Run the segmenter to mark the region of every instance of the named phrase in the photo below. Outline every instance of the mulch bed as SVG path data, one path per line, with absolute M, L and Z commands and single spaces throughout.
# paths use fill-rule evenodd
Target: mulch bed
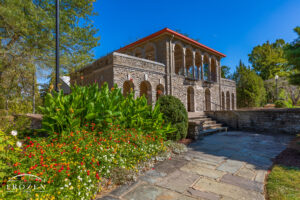
M 297 143 L 300 143 L 300 137 L 298 137 L 291 141 L 291 142 L 288 147 L 277 156 L 274 160 L 274 164 L 277 164 L 289 167 L 296 167 L 300 168 L 300 144 Z

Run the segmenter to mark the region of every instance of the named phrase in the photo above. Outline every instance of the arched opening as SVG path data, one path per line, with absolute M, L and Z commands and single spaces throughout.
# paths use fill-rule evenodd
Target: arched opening
M 159 98 L 159 97 L 163 96 L 164 92 L 164 88 L 162 84 L 158 84 L 160 85 L 157 85 L 156 90 L 156 102 Z
M 192 50 L 188 48 L 187 50 L 186 48 L 186 52 L 185 56 L 186 60 L 186 64 L 185 69 L 187 73 L 186 72 L 187 77 L 193 78 L 193 55 Z
M 176 44 L 174 49 L 174 53 L 175 67 L 175 73 L 181 75 L 183 74 L 183 68 L 182 70 L 183 66 L 182 67 L 183 63 L 183 48 L 178 44 Z
M 193 112 L 195 111 L 194 107 L 195 109 L 194 102 L 194 91 L 193 87 L 189 86 L 191 87 L 188 87 L 187 92 L 187 108 L 188 112 Z
M 216 61 L 213 57 L 211 60 L 211 81 L 216 82 L 217 82 L 217 74 Z
M 156 59 L 156 51 L 154 45 L 155 44 L 150 43 L 152 44 L 148 44 L 145 49 L 145 58 L 149 60 L 155 61 Z
M 230 94 L 228 90 L 226 93 L 226 110 L 230 110 Z
M 206 111 L 210 111 L 211 109 L 211 96 L 210 91 L 211 90 L 207 89 L 205 91 L 205 109 Z
M 202 72 L 201 67 L 201 58 L 202 60 L 201 55 L 199 52 L 196 52 L 195 56 L 195 60 L 196 68 L 197 69 L 196 72 L 197 72 L 196 74 L 196 78 L 199 80 L 201 80 L 201 76 Z
M 222 110 L 225 110 L 225 95 L 223 91 L 222 94 Z
M 128 81 L 128 80 L 124 82 L 123 87 L 123 96 L 127 97 L 129 93 L 130 94 L 133 90 L 134 92 L 134 85 L 132 81 Z
M 206 81 L 210 80 L 209 79 L 209 58 L 206 54 L 204 57 L 203 64 L 204 77 L 202 78 Z
M 232 98 L 231 96 L 232 100 L 231 98 L 232 104 L 232 110 L 236 109 L 235 108 L 235 102 L 234 93 L 232 93 Z
M 134 53 L 135 58 L 136 57 L 143 58 L 143 53 L 141 48 L 137 48 Z
M 147 81 L 143 81 L 142 83 L 141 81 L 140 88 L 140 97 L 145 96 L 149 105 L 153 104 L 152 103 L 152 93 L 151 84 Z

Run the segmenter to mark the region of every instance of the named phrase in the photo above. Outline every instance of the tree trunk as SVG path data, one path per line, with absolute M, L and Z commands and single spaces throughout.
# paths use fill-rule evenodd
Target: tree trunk
M 35 69 L 33 73 L 33 77 L 32 92 L 33 92 L 32 95 L 32 108 L 33 106 L 32 112 L 34 115 L 35 111 Z

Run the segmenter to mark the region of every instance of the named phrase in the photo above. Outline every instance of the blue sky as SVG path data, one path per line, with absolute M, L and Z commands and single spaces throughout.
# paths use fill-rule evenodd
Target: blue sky
M 98 12 L 98 16 L 92 17 L 95 26 L 99 29 L 100 41 L 100 45 L 94 49 L 96 59 L 119 48 L 166 27 L 186 33 L 192 38 L 199 39 L 199 42 L 223 53 L 228 56 L 221 61 L 221 65 L 228 65 L 233 71 L 241 58 L 248 65 L 248 55 L 251 51 L 253 47 L 268 40 L 272 42 L 279 38 L 284 39 L 287 43 L 292 41 L 297 37 L 292 28 L 300 25 L 300 0 L 242 0 L 230 1 L 212 0 L 208 1 L 196 0 L 125 0 L 98 0 L 94 5 L 94 10 Z

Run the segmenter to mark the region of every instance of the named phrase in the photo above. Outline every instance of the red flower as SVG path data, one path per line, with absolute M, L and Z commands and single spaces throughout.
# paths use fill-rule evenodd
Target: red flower
M 90 170 L 87 170 L 87 175 L 90 175 Z

